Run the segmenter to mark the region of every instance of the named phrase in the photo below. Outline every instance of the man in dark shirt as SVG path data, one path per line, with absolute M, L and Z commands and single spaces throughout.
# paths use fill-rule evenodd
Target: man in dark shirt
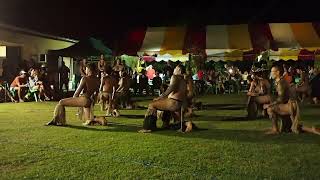
M 70 70 L 65 64 L 63 60 L 62 62 L 62 65 L 59 70 L 60 78 L 60 89 L 61 91 L 64 84 L 67 91 L 68 91 L 69 78 Z
M 152 94 L 154 97 L 154 90 L 156 89 L 160 90 L 162 84 L 162 80 L 161 77 L 160 77 L 158 72 L 157 71 L 156 75 L 152 80 L 152 88 L 151 86 L 152 90 Z

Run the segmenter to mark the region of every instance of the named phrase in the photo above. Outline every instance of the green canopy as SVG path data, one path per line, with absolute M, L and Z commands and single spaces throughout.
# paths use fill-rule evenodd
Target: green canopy
M 102 54 L 106 56 L 110 56 L 112 55 L 112 51 L 107 47 L 104 45 L 102 41 L 91 37 L 86 39 L 81 40 L 77 43 L 69 47 L 63 49 L 57 50 L 49 50 L 48 53 L 54 55 L 62 56 L 67 57 L 81 57 L 98 56 Z
M 127 66 L 131 68 L 131 69 L 135 69 L 137 67 L 139 59 L 139 57 L 134 56 L 122 55 L 121 58 L 121 60 L 124 60 L 126 65 Z

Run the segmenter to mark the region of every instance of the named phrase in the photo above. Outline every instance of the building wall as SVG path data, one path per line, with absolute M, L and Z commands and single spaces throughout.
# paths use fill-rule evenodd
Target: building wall
M 44 37 L 28 34 L 26 34 L 10 30 L 4 29 L 0 27 L 0 45 L 17 46 L 21 46 L 22 51 L 21 54 L 22 59 L 28 60 L 32 57 L 39 57 L 40 54 L 44 54 L 49 50 L 53 50 L 65 48 L 70 46 L 74 44 L 75 43 L 65 41 L 52 39 Z

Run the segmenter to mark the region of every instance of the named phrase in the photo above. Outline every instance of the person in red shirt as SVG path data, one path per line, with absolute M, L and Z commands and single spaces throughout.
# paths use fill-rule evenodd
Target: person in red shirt
M 203 78 L 204 74 L 202 70 L 200 70 L 196 73 L 198 74 L 198 78 L 199 80 L 203 80 Z
M 19 100 L 19 102 L 24 102 L 23 98 L 25 94 L 27 91 L 27 78 L 26 74 L 27 74 L 26 72 L 22 70 L 19 75 L 19 76 L 16 77 L 11 84 L 10 89 L 16 91 L 17 91 Z
M 200 87 L 200 92 L 201 94 L 204 93 L 205 80 L 204 82 L 205 79 L 204 76 L 205 75 L 203 70 L 201 68 L 197 73 L 199 81 Z

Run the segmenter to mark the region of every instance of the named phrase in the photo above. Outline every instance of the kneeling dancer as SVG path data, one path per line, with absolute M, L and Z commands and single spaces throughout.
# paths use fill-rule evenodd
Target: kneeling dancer
M 282 78 L 282 69 L 278 66 L 274 66 L 271 70 L 271 75 L 275 82 L 276 90 L 278 94 L 277 100 L 270 104 L 264 105 L 264 109 L 268 109 L 267 110 L 269 117 L 272 121 L 272 129 L 266 133 L 269 134 L 277 134 L 280 132 L 295 132 L 293 133 L 307 132 L 316 134 L 320 135 L 320 129 L 313 127 L 306 127 L 299 123 L 299 118 L 300 114 L 299 107 L 294 90 L 286 80 Z M 282 121 L 282 126 L 279 131 L 278 124 L 278 117 L 281 117 Z
M 145 115 L 145 121 L 144 119 L 143 129 L 139 131 L 143 133 L 148 132 L 152 132 L 150 131 L 156 130 L 157 110 L 165 111 L 167 114 L 168 112 L 166 111 L 172 112 L 175 119 L 180 119 L 180 109 L 185 101 L 186 101 L 186 82 L 184 78 L 183 73 L 184 70 L 182 65 L 178 65 L 174 70 L 173 75 L 171 78 L 169 86 L 165 92 L 159 97 L 154 99 L 149 105 L 148 109 Z M 163 120 L 163 127 L 167 128 L 169 127 L 170 119 L 166 117 L 166 120 Z
M 94 120 L 95 122 L 93 114 L 94 102 L 95 102 L 94 97 L 99 90 L 100 81 L 98 77 L 96 76 L 96 72 L 97 72 L 95 64 L 88 64 L 86 67 L 86 76 L 82 77 L 82 78 L 78 87 L 73 97 L 60 100 L 56 107 L 55 107 L 53 119 L 45 125 L 51 125 L 62 126 L 66 124 L 65 106 L 66 107 L 81 107 L 83 110 L 83 118 L 87 121 L 83 124 L 86 125 L 90 125 Z M 79 118 L 82 119 L 82 113 L 80 113 Z M 83 90 L 83 94 L 81 96 L 80 94 Z M 104 123 L 99 123 L 102 124 Z

